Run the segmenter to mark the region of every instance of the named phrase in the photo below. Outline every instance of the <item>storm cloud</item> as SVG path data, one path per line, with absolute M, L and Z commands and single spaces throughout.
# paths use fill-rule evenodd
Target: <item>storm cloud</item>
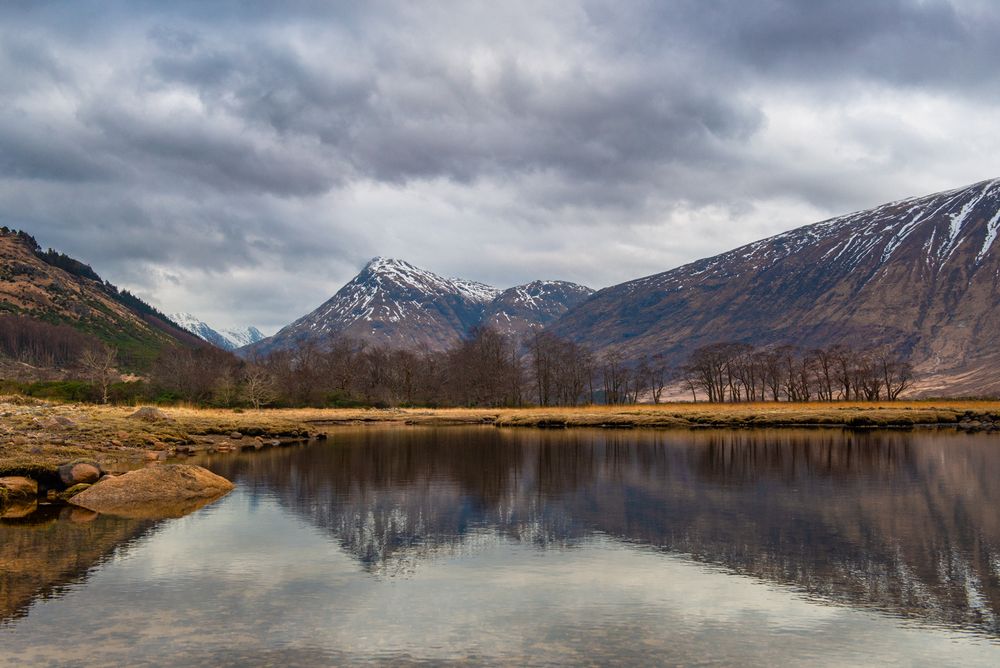
M 42 242 L 74 255 L 167 311 L 188 310 L 219 327 L 255 324 L 271 332 L 321 303 L 373 255 L 400 256 L 436 272 L 507 286 L 537 278 L 563 278 L 598 287 L 669 268 L 786 229 L 908 195 L 923 194 L 996 176 L 1000 12 L 990 0 L 667 0 L 644 2 L 171 2 L 75 2 L 0 3 L 0 221 L 30 231 Z

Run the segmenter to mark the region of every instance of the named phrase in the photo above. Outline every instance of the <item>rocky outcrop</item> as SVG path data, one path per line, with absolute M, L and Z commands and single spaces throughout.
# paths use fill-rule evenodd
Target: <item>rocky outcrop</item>
M 535 332 L 543 329 L 564 314 L 571 308 L 585 301 L 594 291 L 587 287 L 564 281 L 535 281 L 530 283 L 505 290 L 487 305 L 481 324 L 511 335 L 520 340 L 525 341 Z
M 199 466 L 174 464 L 141 469 L 118 476 L 106 478 L 72 498 L 69 503 L 100 513 L 139 519 L 153 519 L 183 516 L 225 495 L 235 487 L 231 482 Z

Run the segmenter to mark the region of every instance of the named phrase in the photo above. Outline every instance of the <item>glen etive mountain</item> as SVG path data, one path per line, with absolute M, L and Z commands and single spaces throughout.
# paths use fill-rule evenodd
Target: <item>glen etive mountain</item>
M 307 342 L 320 343 L 334 335 L 379 342 L 399 348 L 442 350 L 452 344 L 466 331 L 478 323 L 486 306 L 500 291 L 483 284 L 441 277 L 400 260 L 376 257 L 330 299 L 315 310 L 282 329 L 277 334 L 254 345 L 249 350 L 265 353 Z
M 317 309 L 282 329 L 275 335 L 245 349 L 245 353 L 262 354 L 308 342 L 320 344 L 336 335 L 407 349 L 441 351 L 458 341 L 474 326 L 489 325 L 520 335 L 549 323 L 592 292 L 589 288 L 561 281 L 538 281 L 504 291 L 478 282 L 442 277 L 401 260 L 377 257 L 369 262 L 360 273 Z
M 669 364 L 680 365 L 698 346 L 721 341 L 739 341 L 759 345 L 786 343 L 812 347 L 838 343 L 892 347 L 913 362 L 923 393 L 976 394 L 1000 391 L 1000 251 L 996 242 L 1000 220 L 1000 178 L 933 195 L 906 199 L 800 228 L 662 273 L 603 289 L 559 319 L 551 330 L 600 352 L 617 349 L 629 360 L 660 353 Z

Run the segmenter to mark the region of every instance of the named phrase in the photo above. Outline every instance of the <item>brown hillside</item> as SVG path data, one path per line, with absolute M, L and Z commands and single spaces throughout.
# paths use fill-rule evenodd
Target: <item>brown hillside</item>
M 124 303 L 114 287 L 85 276 L 75 274 L 48 263 L 37 255 L 30 240 L 16 233 L 0 232 L 0 313 L 19 314 L 50 322 L 68 324 L 120 348 L 127 357 L 140 364 L 149 359 L 163 346 L 180 342 L 190 345 L 201 345 L 197 338 L 154 313 L 140 313 Z

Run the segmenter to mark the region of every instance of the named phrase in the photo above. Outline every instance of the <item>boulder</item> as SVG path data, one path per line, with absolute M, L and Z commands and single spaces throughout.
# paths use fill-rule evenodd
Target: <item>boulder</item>
M 17 476 L 10 476 L 8 477 L 0 477 L 0 488 L 6 492 L 2 495 L 10 500 L 21 499 L 35 499 L 38 494 L 38 485 L 36 481 L 27 477 Z
M 91 484 L 96 483 L 104 473 L 96 462 L 90 461 L 76 461 L 58 467 L 58 472 L 63 485 L 68 488 L 80 484 Z
M 238 440 L 243 438 L 243 434 L 237 431 L 234 431 L 229 434 L 229 438 L 234 440 Z
M 116 477 L 106 478 L 70 499 L 70 503 L 96 512 L 136 519 L 181 517 L 225 495 L 235 487 L 231 482 L 201 467 L 183 464 L 172 464 L 132 471 Z
M 130 419 L 135 419 L 148 422 L 167 421 L 171 419 L 159 409 L 154 407 L 146 406 L 140 408 L 129 416 Z

